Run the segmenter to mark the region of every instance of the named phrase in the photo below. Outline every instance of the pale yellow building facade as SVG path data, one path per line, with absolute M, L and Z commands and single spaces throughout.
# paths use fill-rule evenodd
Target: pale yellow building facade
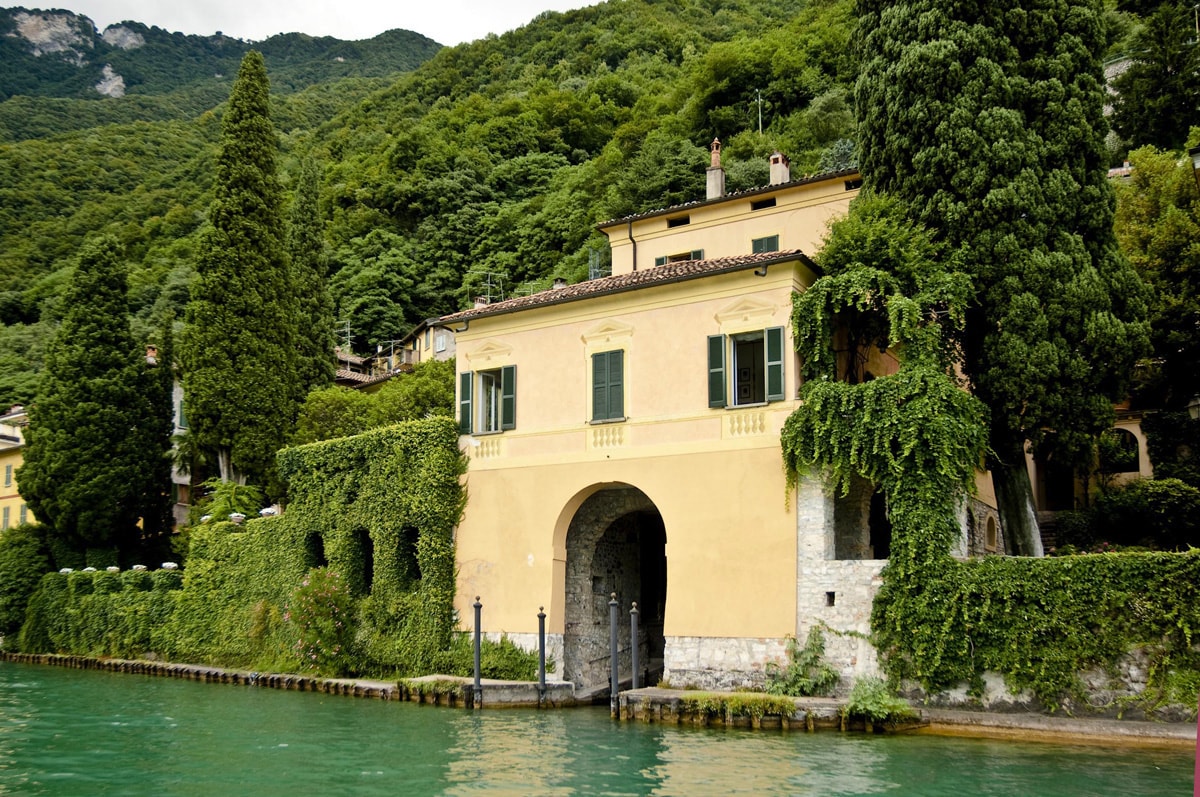
M 21 407 L 17 407 L 0 417 L 0 532 L 17 525 L 36 522 L 19 493 L 15 473 L 23 463 L 23 431 L 28 416 Z
M 787 490 L 779 433 L 798 403 L 799 371 L 790 321 L 792 297 L 818 278 L 817 266 L 807 257 L 858 191 L 857 173 L 791 181 L 785 173 L 770 187 L 609 222 L 601 226 L 612 242 L 612 276 L 470 309 L 440 319 L 456 336 L 461 446 L 468 455 L 467 506 L 456 535 L 458 571 L 456 610 L 468 626 L 476 595 L 483 603 L 481 630 L 534 647 L 539 607 L 545 609 L 550 651 L 560 674 L 585 694 L 608 683 L 610 596 L 618 600 L 623 678 L 630 674 L 630 609 L 638 603 L 640 676 L 716 688 L 761 683 L 765 663 L 783 660 L 788 636 L 802 636 L 815 624 L 865 633 L 887 542 L 873 514 L 871 489 L 847 498 L 835 498 L 815 476 Z M 875 653 L 860 636 L 832 639 L 830 654 L 847 673 L 873 670 Z M 896 365 L 884 354 L 870 366 L 885 374 Z

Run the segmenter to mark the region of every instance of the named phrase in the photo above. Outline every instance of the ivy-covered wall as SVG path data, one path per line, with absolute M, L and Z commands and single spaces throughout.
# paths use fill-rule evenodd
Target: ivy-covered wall
M 351 615 L 333 621 L 353 624 L 353 655 L 340 657 L 345 672 L 420 674 L 459 656 L 452 653 L 454 562 L 452 532 L 465 502 L 460 482 L 464 466 L 454 423 L 444 418 L 409 422 L 355 436 L 284 450 L 279 455 L 279 469 L 289 483 L 290 504 L 283 516 L 202 526 L 193 531 L 181 585 L 171 572 L 81 572 L 46 575 L 32 599 L 19 644 L 25 651 L 127 656 L 153 651 L 170 660 L 280 670 L 314 667 L 299 656 L 300 618 L 293 616 L 294 596 L 313 568 L 328 566 L 353 597 Z
M 891 676 L 917 682 L 932 696 L 966 683 L 970 694 L 980 695 L 987 672 L 1000 674 L 1012 695 L 1025 691 L 1052 710 L 1068 703 L 1118 711 L 1134 707 L 1149 710 L 1168 703 L 1194 710 L 1200 675 L 1200 548 L 1184 553 L 1122 553 L 1044 558 L 990 557 L 966 561 L 944 560 L 941 567 L 928 569 L 917 601 L 911 591 L 900 601 L 909 614 L 902 628 L 884 621 L 896 608 L 893 591 L 883 590 L 877 598 L 873 620 L 876 643 Z M 1118 689 L 1141 689 L 1118 705 L 1098 705 L 1080 675 L 1096 668 L 1121 681 L 1118 664 L 1135 652 L 1143 663 L 1140 682 L 1118 684 Z

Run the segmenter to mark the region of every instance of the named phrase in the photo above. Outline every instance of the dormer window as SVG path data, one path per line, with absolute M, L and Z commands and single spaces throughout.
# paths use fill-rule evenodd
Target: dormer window
M 668 229 L 684 226 L 690 224 L 690 217 L 686 215 L 667 219 L 667 225 Z
M 664 256 L 655 257 L 655 266 L 663 265 L 670 263 L 682 262 L 692 260 L 700 260 L 704 259 L 704 251 L 701 249 Z

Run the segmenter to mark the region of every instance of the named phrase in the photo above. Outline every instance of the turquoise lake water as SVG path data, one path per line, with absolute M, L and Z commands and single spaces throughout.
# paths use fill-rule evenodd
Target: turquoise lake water
M 1188 750 L 1074 746 L 921 736 L 882 736 L 732 731 L 612 722 L 606 708 L 555 711 L 497 710 L 484 712 L 139 676 L 0 663 L 0 793 L 68 795 L 430 795 L 434 794 L 567 795 L 711 795 L 736 794 L 970 796 L 1191 795 L 1194 757 Z

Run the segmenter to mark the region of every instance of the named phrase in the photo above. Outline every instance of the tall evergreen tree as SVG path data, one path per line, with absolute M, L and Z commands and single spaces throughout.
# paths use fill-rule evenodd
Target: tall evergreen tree
M 137 523 L 150 502 L 146 497 L 166 490 L 159 464 L 163 459 L 164 441 L 155 440 L 162 431 L 153 427 L 154 407 L 148 396 L 149 377 L 144 352 L 132 336 L 127 295 L 127 273 L 116 238 L 108 234 L 85 244 L 65 298 L 67 312 L 48 352 L 35 401 L 31 407 L 24 464 L 17 472 L 22 494 L 35 515 L 51 527 L 56 553 L 88 551 L 94 564 L 113 563 L 112 549 L 128 560 L 139 545 L 141 533 Z
M 297 369 L 300 402 L 310 391 L 327 387 L 332 384 L 335 372 L 334 350 L 335 340 L 333 303 L 328 288 L 329 261 L 325 251 L 324 230 L 319 205 L 319 172 L 316 160 L 309 158 L 304 161 L 297 184 L 289 221 L 288 238 L 298 310 Z
M 1133 145 L 1150 145 L 1170 149 L 1182 146 L 1192 125 L 1200 124 L 1200 48 L 1197 44 L 1195 9 L 1191 3 L 1165 2 L 1148 15 L 1142 29 L 1134 35 L 1130 66 L 1112 81 L 1116 94 L 1112 118 L 1114 130 Z
M 1101 0 L 1025 0 L 1015 5 L 963 0 L 858 1 L 863 67 L 856 88 L 863 173 L 874 189 L 904 200 L 912 219 L 931 227 L 951 251 L 954 265 L 971 276 L 976 294 L 961 343 L 973 391 L 990 409 L 991 466 L 1006 537 L 1015 553 L 1035 555 L 1042 553 L 1025 460 L 1026 443 L 1042 454 L 1071 465 L 1089 455 L 1093 438 L 1112 423 L 1111 400 L 1122 395 L 1133 362 L 1146 342 L 1144 288 L 1117 249 L 1112 230 L 1113 196 L 1106 178 L 1103 75 L 1098 57 L 1105 43 Z
M 144 446 L 152 469 L 151 488 L 147 490 L 142 515 L 143 544 L 147 546 L 157 545 L 157 552 L 166 553 L 165 542 L 173 527 L 173 502 L 170 490 L 172 473 L 171 440 L 174 429 L 174 362 L 173 317 L 169 316 L 162 322 L 156 354 L 153 360 L 147 355 L 144 392 L 149 415 L 139 428 L 145 436 Z
M 269 116 L 267 75 L 262 55 L 252 50 L 243 60 L 224 116 L 209 228 L 203 233 L 180 346 L 184 377 L 185 405 L 191 432 L 199 446 L 214 453 L 222 480 L 272 485 L 275 453 L 284 443 L 297 413 L 296 364 L 296 305 L 285 241 L 276 164 L 277 138 Z

